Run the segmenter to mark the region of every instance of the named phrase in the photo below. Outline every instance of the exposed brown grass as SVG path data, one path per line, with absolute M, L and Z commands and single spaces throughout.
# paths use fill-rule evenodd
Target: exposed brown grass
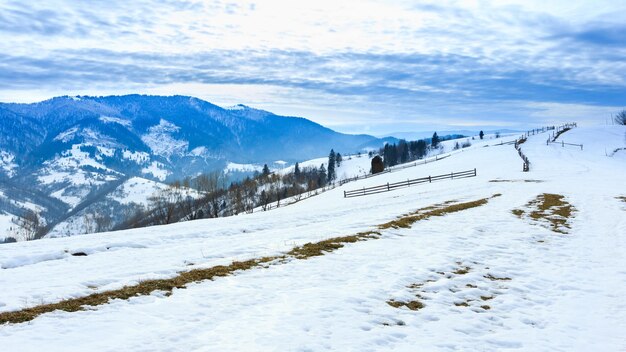
M 391 306 L 395 308 L 407 307 L 408 309 L 416 311 L 417 310 L 424 308 L 424 304 L 419 301 L 415 300 L 406 302 L 398 301 L 392 300 L 387 301 L 387 303 Z
M 318 242 L 312 243 L 307 243 L 301 246 L 297 246 L 286 254 L 298 259 L 304 259 L 316 256 L 320 256 L 331 252 L 343 247 L 345 243 L 353 243 L 360 241 L 377 238 L 380 236 L 380 233 L 375 231 L 357 233 L 356 235 L 332 238 Z
M 562 228 L 571 228 L 567 220 L 572 216 L 572 214 L 574 207 L 564 200 L 564 196 L 556 194 L 552 194 L 544 193 L 539 196 L 536 201 L 537 210 L 530 213 L 530 217 L 535 220 L 544 219 L 550 223 L 552 231 L 562 233 L 567 233 L 567 231 Z
M 436 216 L 443 216 L 447 214 L 453 213 L 481 206 L 487 204 L 488 200 L 501 195 L 502 194 L 495 194 L 489 198 L 485 198 L 469 202 L 452 204 L 448 205 L 445 203 L 439 206 L 420 209 L 412 213 L 407 214 L 401 217 L 378 226 L 378 228 L 382 230 L 392 228 L 396 229 L 401 228 L 410 228 L 415 222 L 427 219 Z
M 187 284 L 228 276 L 240 271 L 267 267 L 268 262 L 285 263 L 287 258 L 304 259 L 327 254 L 341 248 L 347 243 L 352 243 L 379 238 L 382 234 L 377 231 L 366 231 L 355 235 L 332 238 L 295 247 L 284 255 L 264 257 L 242 261 L 236 261 L 228 265 L 220 265 L 208 268 L 194 269 L 178 273 L 175 277 L 164 279 L 144 280 L 135 285 L 127 286 L 120 289 L 94 293 L 83 297 L 66 299 L 56 303 L 44 304 L 20 310 L 0 313 L 0 324 L 11 323 L 21 323 L 33 320 L 40 315 L 58 310 L 68 312 L 80 311 L 90 307 L 106 304 L 112 300 L 117 299 L 126 300 L 137 296 L 148 295 L 156 291 L 161 291 L 169 296 L 175 288 L 185 288 Z M 409 227 L 417 221 L 426 219 L 432 216 L 440 216 L 487 204 L 488 198 L 471 202 L 454 204 L 449 201 L 440 205 L 424 208 L 414 213 L 406 215 L 396 220 L 378 226 L 379 229 Z M 405 306 L 412 310 L 422 309 L 423 304 L 418 301 L 392 303 Z M 496 194 L 492 198 L 500 195 Z
M 539 222 L 543 222 L 548 224 L 548 228 L 555 232 L 564 234 L 572 227 L 569 223 L 569 219 L 572 218 L 573 213 L 576 209 L 569 203 L 566 201 L 564 196 L 556 194 L 543 193 L 533 200 L 526 204 L 526 207 L 530 209 L 529 217 L 534 221 Z M 512 213 L 521 218 L 525 213 L 525 211 L 521 209 L 514 209 Z
M 512 213 L 518 217 L 520 217 L 520 219 L 525 212 L 523 210 L 519 209 L 515 209 L 511 211 L 513 212 Z
M 468 273 L 471 269 L 472 268 L 466 266 L 464 267 L 459 268 L 454 271 L 453 270 L 453 274 L 460 275 L 464 275 Z
M 494 276 L 491 274 L 486 274 L 488 275 L 484 275 L 484 277 L 490 280 L 495 281 L 509 281 L 512 279 L 508 277 L 498 277 Z
M 84 297 L 68 299 L 55 303 L 45 304 L 16 311 L 6 312 L 0 313 L 0 324 L 9 323 L 18 323 L 30 321 L 40 315 L 58 310 L 62 311 L 71 312 L 83 310 L 87 307 L 92 306 L 96 306 L 105 304 L 112 300 L 117 299 L 125 300 L 136 296 L 147 295 L 155 291 L 162 291 L 167 294 L 172 292 L 174 288 L 183 288 L 189 283 L 202 281 L 230 275 L 238 271 L 250 269 L 257 266 L 261 263 L 267 262 L 280 258 L 278 257 L 265 257 L 261 258 L 249 260 L 241 262 L 237 261 L 225 266 L 222 265 L 204 269 L 196 269 L 180 273 L 175 277 L 168 279 L 158 279 L 142 281 L 135 285 L 124 287 L 120 289 L 91 294 Z

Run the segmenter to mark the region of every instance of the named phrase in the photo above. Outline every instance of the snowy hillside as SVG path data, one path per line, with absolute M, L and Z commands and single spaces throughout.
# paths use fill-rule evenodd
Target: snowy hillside
M 625 351 L 626 311 L 622 298 L 626 295 L 626 190 L 623 185 L 626 165 L 625 127 L 582 127 L 563 133 L 556 141 L 583 144 L 584 148 L 546 143 L 549 134 L 530 135 L 521 148 L 531 161 L 531 172 L 522 172 L 522 161 L 512 145 L 497 145 L 497 140 L 472 141 L 472 147 L 453 152 L 445 159 L 349 183 L 292 205 L 265 212 L 85 236 L 47 239 L 3 245 L 0 250 L 0 286 L 0 312 L 0 338 L 6 351 L 164 350 L 245 351 L 496 351 L 512 349 L 526 351 Z M 342 191 L 477 168 L 477 177 L 434 182 L 362 197 L 344 198 Z M 368 168 L 368 157 L 345 160 L 346 171 Z M 317 167 L 324 159 L 310 161 Z

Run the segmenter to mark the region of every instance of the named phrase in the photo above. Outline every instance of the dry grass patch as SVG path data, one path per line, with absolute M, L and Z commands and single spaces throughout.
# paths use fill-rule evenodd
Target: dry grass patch
M 512 213 L 518 217 L 521 218 L 522 216 L 525 212 L 523 210 L 519 209 L 514 209 L 513 211 L 512 209 Z
M 491 274 L 487 274 L 482 277 L 484 277 L 492 281 L 510 281 L 511 279 L 512 278 L 506 277 L 498 277 L 494 276 Z
M 353 243 L 370 239 L 376 239 L 380 237 L 380 233 L 376 231 L 369 231 L 356 234 L 356 235 L 332 238 L 318 242 L 312 243 L 307 243 L 301 246 L 297 246 L 287 253 L 287 255 L 299 259 L 304 259 L 316 256 L 320 256 L 331 252 L 343 247 L 345 243 Z
M 471 268 L 466 266 L 466 267 L 459 268 L 454 271 L 453 270 L 453 274 L 459 275 L 463 275 L 468 274 Z
M 127 286 L 120 289 L 91 294 L 85 297 L 73 298 L 54 303 L 40 305 L 20 310 L 0 313 L 0 324 L 11 323 L 20 323 L 30 321 L 43 314 L 59 310 L 69 312 L 81 311 L 93 306 L 104 305 L 115 299 L 126 300 L 136 296 L 148 295 L 158 290 L 169 296 L 175 288 L 182 289 L 191 283 L 204 281 L 231 275 L 239 271 L 249 270 L 255 268 L 266 268 L 271 264 L 279 264 L 286 263 L 288 258 L 305 259 L 316 256 L 321 256 L 341 248 L 347 243 L 352 243 L 380 238 L 381 234 L 379 231 L 368 231 L 349 236 L 332 238 L 295 247 L 284 255 L 263 257 L 242 261 L 236 261 L 228 265 L 220 265 L 208 268 L 201 268 L 180 272 L 174 277 L 167 279 L 158 279 L 142 281 L 135 285 Z M 422 209 L 385 224 L 379 225 L 378 229 L 409 227 L 417 221 L 426 219 L 432 216 L 441 216 L 486 204 L 489 198 L 485 198 L 472 202 L 453 204 L 449 201 L 439 205 Z M 389 305 L 396 305 L 405 306 L 412 310 L 422 309 L 423 305 L 420 301 L 411 301 L 409 302 L 397 302 Z M 490 198 L 500 196 L 496 194 Z
M 494 198 L 499 196 L 502 194 L 494 194 L 492 197 L 480 199 L 479 200 L 462 203 L 451 204 L 447 203 L 443 203 L 438 206 L 423 208 L 378 226 L 378 228 L 382 230 L 392 228 L 396 229 L 403 228 L 410 228 L 415 222 L 427 219 L 434 216 L 443 216 L 452 213 L 481 206 L 486 204 L 490 198 Z
M 415 300 L 406 302 L 400 301 L 396 301 L 392 299 L 393 300 L 386 301 L 388 302 L 386 303 L 395 308 L 407 307 L 409 309 L 415 311 L 424 308 L 424 304 L 419 301 Z
M 549 229 L 554 232 L 566 234 L 567 230 L 571 228 L 569 221 L 573 216 L 573 213 L 576 209 L 569 203 L 565 199 L 564 195 L 544 193 L 525 205 L 529 210 L 528 217 L 533 221 L 547 224 Z M 513 209 L 512 213 L 521 218 L 526 214 L 526 211 L 519 209 Z
M 190 283 L 203 281 L 230 275 L 237 271 L 246 270 L 259 266 L 259 264 L 281 258 L 279 257 L 265 257 L 241 262 L 237 261 L 225 266 L 222 265 L 204 269 L 196 269 L 180 273 L 175 277 L 168 279 L 158 279 L 142 281 L 135 285 L 124 287 L 120 289 L 96 293 L 83 297 L 64 300 L 56 303 L 46 304 L 20 310 L 0 313 L 0 324 L 9 323 L 20 323 L 30 321 L 40 315 L 58 310 L 68 312 L 72 312 L 84 310 L 88 307 L 102 305 L 108 303 L 112 300 L 117 299 L 126 300 L 137 296 L 148 295 L 156 291 L 161 291 L 168 295 L 176 288 L 183 288 Z
M 309 243 L 294 248 L 285 255 L 264 257 L 242 261 L 236 261 L 228 265 L 220 265 L 208 268 L 197 269 L 181 272 L 173 278 L 149 280 L 142 281 L 135 285 L 123 287 L 121 289 L 92 294 L 84 297 L 68 299 L 55 303 L 41 305 L 16 311 L 0 313 L 0 324 L 9 323 L 20 323 L 30 321 L 40 315 L 58 310 L 72 312 L 83 310 L 87 307 L 106 304 L 115 299 L 126 300 L 137 296 L 148 295 L 158 290 L 169 296 L 175 288 L 185 288 L 187 284 L 204 281 L 231 275 L 235 272 L 249 270 L 256 267 L 263 268 L 270 262 L 284 263 L 287 258 L 305 259 L 310 257 L 323 255 L 340 248 L 345 244 L 379 237 L 381 233 L 374 231 L 369 231 L 350 236 L 333 238 L 314 243 Z

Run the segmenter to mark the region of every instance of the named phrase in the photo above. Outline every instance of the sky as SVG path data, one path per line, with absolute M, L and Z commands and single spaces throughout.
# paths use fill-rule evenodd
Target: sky
M 305 117 L 341 132 L 380 135 L 396 132 L 496 128 L 521 129 L 571 121 L 587 124 L 603 124 L 626 104 L 626 1 L 531 1 L 371 1 L 367 0 L 261 1 L 109 0 L 105 1 L 24 1 L 0 0 L 0 102 L 35 102 L 62 95 L 97 95 L 126 94 L 191 95 L 225 107 L 240 103 L 284 115 Z

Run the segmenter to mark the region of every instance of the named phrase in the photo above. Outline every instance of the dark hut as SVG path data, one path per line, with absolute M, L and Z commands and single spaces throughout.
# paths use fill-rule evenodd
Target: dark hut
M 384 165 L 383 160 L 380 156 L 376 155 L 371 161 L 371 170 L 372 174 L 374 174 L 379 173 L 384 171 Z

